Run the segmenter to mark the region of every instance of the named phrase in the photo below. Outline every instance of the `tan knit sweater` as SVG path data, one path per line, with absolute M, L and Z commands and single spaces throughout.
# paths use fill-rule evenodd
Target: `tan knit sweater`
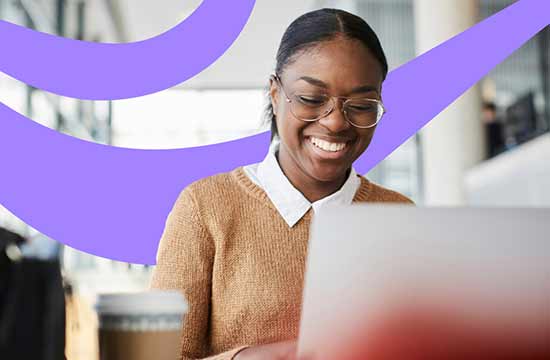
M 297 338 L 299 323 L 307 245 L 312 209 L 291 229 L 280 215 L 263 190 L 251 181 L 241 167 L 230 172 L 206 178 L 191 184 L 179 196 L 168 218 L 157 256 L 157 265 L 153 274 L 152 287 L 160 289 L 176 289 L 183 292 L 191 309 L 184 320 L 182 340 L 182 359 L 231 359 L 244 347 Z M 395 202 L 412 203 L 404 196 L 376 185 L 361 177 L 361 183 L 353 202 Z

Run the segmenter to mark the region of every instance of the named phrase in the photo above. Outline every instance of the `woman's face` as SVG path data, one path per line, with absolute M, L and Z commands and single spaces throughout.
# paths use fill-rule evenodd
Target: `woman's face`
M 361 129 L 353 126 L 346 119 L 342 111 L 342 101 L 338 101 L 337 105 L 329 115 L 315 122 L 306 122 L 298 119 L 292 114 L 284 92 L 278 82 L 272 80 L 270 93 L 280 137 L 279 160 L 284 171 L 297 171 L 313 180 L 322 181 L 335 181 L 343 177 L 356 159 L 367 149 L 376 128 Z M 323 42 L 298 54 L 283 70 L 279 75 L 287 95 L 291 98 L 293 93 L 379 99 L 382 81 L 381 65 L 365 46 L 358 41 L 340 37 L 333 40 Z M 324 141 L 319 144 L 327 150 L 331 147 L 327 143 L 337 143 L 339 147 L 333 146 L 331 150 L 341 147 L 345 142 L 344 148 L 339 151 L 327 151 L 312 143 L 319 143 L 318 139 Z

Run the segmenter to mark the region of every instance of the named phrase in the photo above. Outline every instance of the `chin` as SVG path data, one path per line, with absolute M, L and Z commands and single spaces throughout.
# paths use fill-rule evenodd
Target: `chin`
M 346 172 L 349 168 L 349 166 L 345 167 L 324 166 L 320 165 L 319 167 L 313 169 L 309 172 L 312 177 L 320 181 L 327 182 L 339 180 L 343 176 L 345 176 Z

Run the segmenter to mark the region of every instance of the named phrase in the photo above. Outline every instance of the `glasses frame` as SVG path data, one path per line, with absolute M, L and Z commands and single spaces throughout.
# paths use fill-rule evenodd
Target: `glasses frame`
M 333 96 L 327 95 L 330 100 L 332 104 L 332 108 L 324 114 L 314 119 L 304 119 L 298 116 L 292 111 L 292 107 L 289 108 L 294 117 L 302 121 L 307 122 L 314 122 L 319 120 L 329 115 L 333 112 L 336 107 L 334 100 L 345 100 L 342 104 L 342 112 L 347 122 L 351 125 L 357 128 L 366 129 L 371 128 L 377 126 L 382 118 L 387 112 L 381 100 L 366 97 L 359 99 L 373 101 L 377 103 L 382 109 L 382 113 L 375 123 L 371 125 L 367 126 L 360 126 L 353 123 L 348 117 L 348 115 L 345 109 L 347 103 L 353 100 L 357 100 L 359 98 L 352 98 L 340 96 Z M 279 76 L 275 73 L 276 74 L 272 74 L 272 78 L 279 84 L 282 91 L 285 96 L 287 102 L 292 104 L 292 99 L 289 97 Z

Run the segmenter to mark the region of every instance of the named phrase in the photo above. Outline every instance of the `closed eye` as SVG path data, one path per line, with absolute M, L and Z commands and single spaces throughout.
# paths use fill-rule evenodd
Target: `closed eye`
M 353 111 L 366 112 L 378 112 L 377 105 L 373 104 L 350 104 L 349 103 L 348 108 Z
M 317 96 L 301 95 L 296 95 L 298 101 L 306 105 L 311 106 L 321 106 L 326 103 L 327 99 L 324 97 Z

